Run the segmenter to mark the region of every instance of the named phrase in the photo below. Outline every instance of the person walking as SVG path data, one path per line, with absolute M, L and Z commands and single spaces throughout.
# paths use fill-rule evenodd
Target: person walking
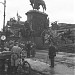
M 51 64 L 51 66 L 49 67 L 53 68 L 54 66 L 54 58 L 56 55 L 56 49 L 54 45 L 53 44 L 52 42 L 49 47 L 49 52 L 48 53 Z

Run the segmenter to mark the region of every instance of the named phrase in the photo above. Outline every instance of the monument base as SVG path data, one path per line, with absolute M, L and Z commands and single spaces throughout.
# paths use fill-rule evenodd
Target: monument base
M 40 48 L 43 48 L 43 41 L 41 36 L 42 32 L 48 28 L 49 28 L 49 24 L 48 21 L 49 23 L 48 19 L 48 15 L 46 13 L 36 10 L 30 10 L 26 13 L 27 17 L 27 20 L 29 23 L 31 30 L 33 30 L 33 35 L 34 41 L 37 45 L 39 47 L 40 45 Z M 37 42 L 37 40 L 38 40 L 38 41 Z

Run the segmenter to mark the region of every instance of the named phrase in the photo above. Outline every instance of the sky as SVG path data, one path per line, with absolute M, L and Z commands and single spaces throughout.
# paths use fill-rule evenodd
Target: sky
M 68 23 L 75 24 L 74 18 L 75 20 L 74 16 L 75 10 L 74 11 L 75 7 L 74 9 L 75 5 L 75 4 L 74 0 L 43 0 L 45 1 L 47 10 L 44 12 L 47 13 L 49 18 L 50 22 L 58 21 L 58 23 Z M 24 14 L 28 11 L 33 9 L 32 8 L 30 4 L 30 1 L 28 0 L 6 0 L 6 18 L 5 18 L 7 23 L 8 20 L 11 20 L 9 19 L 15 17 L 16 20 L 17 18 L 17 11 L 18 13 L 22 18 L 21 19 L 21 21 L 26 21 L 27 20 L 27 16 Z M 3 15 L 4 9 L 3 4 L 0 3 L 0 31 L 2 27 L 3 29 Z M 4 2 L 4 0 L 0 0 L 0 2 Z M 40 12 L 41 11 L 43 11 L 41 6 Z

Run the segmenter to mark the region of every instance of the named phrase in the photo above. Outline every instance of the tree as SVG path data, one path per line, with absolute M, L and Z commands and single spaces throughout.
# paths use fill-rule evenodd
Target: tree
M 56 31 L 55 31 L 50 28 L 51 29 L 46 29 L 48 30 L 43 31 L 42 35 L 41 35 L 43 39 L 43 43 L 49 43 L 49 45 L 52 41 L 54 44 L 57 44 L 57 36 L 58 38 Z

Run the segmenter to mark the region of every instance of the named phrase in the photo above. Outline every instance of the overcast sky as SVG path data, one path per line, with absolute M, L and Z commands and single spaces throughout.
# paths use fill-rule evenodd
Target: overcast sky
M 50 21 L 50 22 L 57 21 L 61 23 L 61 22 L 64 23 L 75 23 L 74 20 L 74 0 L 44 0 L 46 4 L 47 9 L 45 13 L 47 13 L 49 17 Z M 19 14 L 22 18 L 20 19 L 23 21 L 25 21 L 27 18 L 25 14 L 27 11 L 32 10 L 32 6 L 31 8 L 29 0 L 6 0 L 6 23 L 7 21 L 8 20 L 13 17 L 15 17 L 16 20 L 17 16 L 16 18 L 17 12 L 17 10 Z M 0 30 L 3 26 L 3 13 L 4 9 L 3 11 L 3 5 L 0 3 Z M 4 0 L 0 0 L 0 2 L 5 2 L 4 1 Z M 41 10 L 39 11 L 42 11 L 42 7 Z

